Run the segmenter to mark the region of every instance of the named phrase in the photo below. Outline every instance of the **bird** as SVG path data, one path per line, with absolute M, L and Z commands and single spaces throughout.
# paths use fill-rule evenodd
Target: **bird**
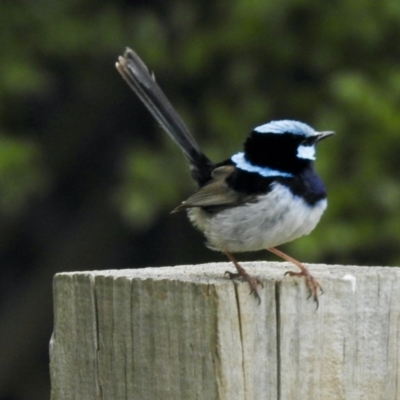
M 333 135 L 333 131 L 317 131 L 305 123 L 291 119 L 273 120 L 255 127 L 245 139 L 243 149 L 222 162 L 215 163 L 206 156 L 156 81 L 154 75 L 132 49 L 127 48 L 115 64 L 116 69 L 161 126 L 182 151 L 188 162 L 192 178 L 197 183 L 197 190 L 171 212 L 186 211 L 191 223 L 204 234 L 208 248 L 224 253 L 236 268 L 236 272 L 226 272 L 232 280 L 239 278 L 248 283 L 253 294 L 260 303 L 258 287 L 262 282 L 248 273 L 234 257 L 233 253 L 267 250 L 298 267 L 299 271 L 288 271 L 285 275 L 304 277 L 309 294 L 318 305 L 318 296 L 323 288 L 303 264 L 275 247 L 309 234 L 317 225 L 327 206 L 326 189 L 314 169 L 315 147 L 320 141 Z

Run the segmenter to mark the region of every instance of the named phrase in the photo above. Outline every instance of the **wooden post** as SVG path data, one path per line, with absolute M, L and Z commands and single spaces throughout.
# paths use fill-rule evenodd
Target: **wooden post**
M 285 271 L 295 269 L 288 263 L 242 263 L 246 269 L 263 281 L 264 287 L 260 288 L 261 304 L 249 293 L 248 284 L 232 281 L 223 277 L 225 270 L 233 270 L 229 263 L 127 270 L 57 273 L 54 282 L 55 327 L 51 343 L 51 362 L 52 400 L 130 399 L 147 400 L 236 400 L 276 399 L 281 400 L 352 400 L 365 399 L 384 400 L 400 398 L 400 282 L 398 268 L 311 265 L 310 270 L 324 288 L 318 311 L 313 300 L 308 299 L 304 281 L 297 278 L 283 277 Z

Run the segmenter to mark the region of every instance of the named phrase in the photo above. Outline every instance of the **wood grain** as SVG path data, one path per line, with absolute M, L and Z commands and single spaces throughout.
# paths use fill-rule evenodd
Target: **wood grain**
M 400 399 L 399 379 L 400 295 L 399 272 L 398 268 L 310 265 L 310 270 L 324 288 L 317 311 L 314 301 L 308 298 L 305 283 L 301 279 L 283 276 L 284 272 L 295 268 L 286 263 L 242 263 L 252 275 L 258 277 L 265 285 L 260 289 L 261 305 L 250 293 L 246 283 L 231 281 L 224 277 L 225 270 L 233 268 L 227 263 L 128 270 L 96 271 L 56 274 L 54 281 L 54 332 L 51 343 L 52 400 L 91 399 L 189 400 L 193 399 L 250 400 L 268 399 L 291 400 L 302 399 L 323 400 Z

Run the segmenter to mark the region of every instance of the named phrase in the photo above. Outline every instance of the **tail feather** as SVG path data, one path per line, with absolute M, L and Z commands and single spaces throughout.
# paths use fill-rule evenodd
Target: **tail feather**
M 167 133 L 178 145 L 181 149 L 189 162 L 193 178 L 201 185 L 208 181 L 211 177 L 211 172 L 214 167 L 214 165 L 201 151 L 197 143 L 163 92 L 146 66 L 133 50 L 127 48 L 123 56 L 120 56 L 116 65 L 117 70 Z

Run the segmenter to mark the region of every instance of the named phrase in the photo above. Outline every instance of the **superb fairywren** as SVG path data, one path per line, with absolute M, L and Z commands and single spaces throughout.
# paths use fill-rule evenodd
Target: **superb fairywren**
M 315 144 L 325 138 L 332 136 L 333 132 L 318 132 L 305 123 L 289 120 L 273 121 L 257 127 L 249 135 L 244 144 L 244 151 L 237 153 L 230 158 L 220 163 L 214 163 L 206 157 L 168 100 L 143 62 L 129 47 L 118 60 L 116 67 L 118 71 L 169 135 L 179 146 L 189 162 L 192 176 L 198 186 L 198 190 L 173 211 L 187 210 L 190 221 L 206 235 L 208 247 L 226 254 L 236 267 L 237 273 L 228 273 L 231 278 L 240 277 L 249 283 L 252 292 L 260 300 L 257 290 L 258 279 L 251 276 L 241 267 L 231 253 L 239 252 L 256 251 L 265 249 L 294 264 L 299 268 L 301 272 L 287 272 L 293 276 L 304 276 L 310 293 L 318 305 L 318 294 L 319 284 L 310 274 L 304 265 L 274 247 L 293 240 L 309 233 L 315 228 L 327 206 L 326 195 L 323 184 L 312 168 L 315 157 Z

